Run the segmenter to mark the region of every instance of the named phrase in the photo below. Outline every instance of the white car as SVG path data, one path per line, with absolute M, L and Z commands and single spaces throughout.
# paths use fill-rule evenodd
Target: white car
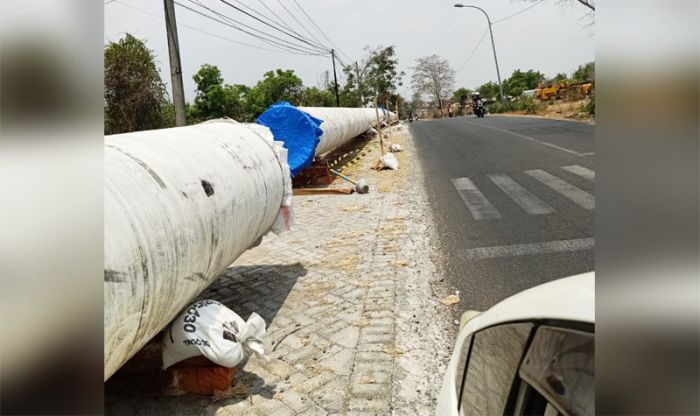
M 521 292 L 497 304 L 485 312 L 468 311 L 463 316 L 454 352 L 446 372 L 435 413 L 440 416 L 453 415 L 465 416 L 472 415 L 594 415 L 594 380 L 595 275 L 591 272 L 550 282 Z

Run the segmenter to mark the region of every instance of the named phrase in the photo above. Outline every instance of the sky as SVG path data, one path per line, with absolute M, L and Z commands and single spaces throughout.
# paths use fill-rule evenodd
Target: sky
M 400 69 L 406 72 L 399 92 L 406 98 L 411 97 L 410 74 L 416 58 L 436 54 L 447 59 L 455 72 L 455 88 L 463 87 L 472 88 L 497 79 L 486 17 L 476 9 L 452 7 L 456 0 L 296 0 L 299 4 L 338 48 L 343 61 L 359 60 L 366 55 L 364 46 L 395 46 Z M 504 80 L 515 70 L 537 70 L 550 77 L 560 72 L 571 73 L 581 64 L 594 60 L 595 44 L 594 28 L 585 17 L 587 9 L 575 1 L 541 0 L 532 8 L 492 26 L 501 75 Z M 192 77 L 203 63 L 215 65 L 221 70 L 225 83 L 253 85 L 268 71 L 278 68 L 294 70 L 307 86 L 318 86 L 325 71 L 333 71 L 330 57 L 299 55 L 262 49 L 232 42 L 236 41 L 267 48 L 271 47 L 252 37 L 175 5 L 186 101 L 194 101 L 195 87 Z M 170 75 L 163 0 L 105 0 L 104 42 L 116 41 L 128 33 L 146 41 L 146 46 L 154 52 L 162 78 L 170 90 Z M 240 7 L 241 3 L 266 15 L 272 16 L 262 2 L 299 33 L 311 38 L 282 6 L 295 11 L 293 0 L 226 0 Z M 533 1 L 517 0 L 460 0 L 465 4 L 482 7 L 494 22 L 534 5 Z M 197 1 L 215 11 L 275 35 L 285 36 L 240 13 L 220 0 L 176 0 L 189 7 L 198 8 L 192 1 Z M 327 46 L 331 44 L 299 13 L 296 18 Z

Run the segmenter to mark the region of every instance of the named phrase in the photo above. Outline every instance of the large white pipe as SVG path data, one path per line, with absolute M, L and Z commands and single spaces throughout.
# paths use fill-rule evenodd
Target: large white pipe
M 284 142 L 289 151 L 289 165 L 294 176 L 303 168 L 310 165 L 315 157 L 326 153 L 340 146 L 377 125 L 377 114 L 379 118 L 379 123 L 389 123 L 397 117 L 391 112 L 382 109 L 378 111 L 373 108 L 295 107 L 285 102 L 274 104 L 257 119 L 257 123 L 267 126 L 271 129 L 276 139 Z
M 290 226 L 291 186 L 285 151 L 266 127 L 223 120 L 191 126 L 116 135 L 105 137 L 104 254 L 104 377 L 105 381 L 176 316 L 178 312 L 220 275 L 241 254 L 271 229 L 276 232 Z
M 324 120 L 320 127 L 323 133 L 316 148 L 315 155 L 318 156 L 326 153 L 342 145 L 351 139 L 356 137 L 364 133 L 377 124 L 377 113 L 375 109 L 363 108 L 344 108 L 322 107 L 299 107 L 299 109 L 318 119 Z M 379 111 L 380 121 L 383 121 L 384 113 Z

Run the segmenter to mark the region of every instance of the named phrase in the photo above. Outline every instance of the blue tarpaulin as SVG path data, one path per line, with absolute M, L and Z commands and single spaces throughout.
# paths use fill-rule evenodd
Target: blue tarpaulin
M 323 133 L 320 127 L 323 120 L 318 119 L 284 101 L 272 105 L 256 119 L 256 123 L 268 127 L 277 141 L 282 141 L 288 150 L 288 162 L 292 176 L 296 175 L 301 169 L 310 165 L 314 158 L 316 148 Z

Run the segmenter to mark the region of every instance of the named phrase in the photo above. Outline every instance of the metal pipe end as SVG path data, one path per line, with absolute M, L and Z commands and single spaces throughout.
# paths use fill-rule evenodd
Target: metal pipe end
M 362 180 L 358 180 L 355 185 L 355 191 L 361 194 L 365 194 L 369 192 L 369 186 Z

